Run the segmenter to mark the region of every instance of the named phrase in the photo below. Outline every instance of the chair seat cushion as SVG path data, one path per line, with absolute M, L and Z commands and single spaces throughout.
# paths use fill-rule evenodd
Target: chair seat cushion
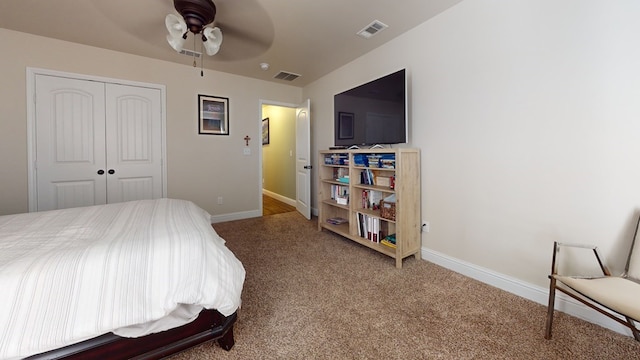
M 624 278 L 618 277 L 586 278 L 577 278 L 565 276 L 554 275 L 554 278 L 580 293 L 609 308 L 619 313 L 640 321 L 640 284 Z

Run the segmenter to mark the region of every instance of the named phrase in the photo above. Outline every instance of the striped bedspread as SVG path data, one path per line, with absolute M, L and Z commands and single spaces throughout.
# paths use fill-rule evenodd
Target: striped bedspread
M 173 319 L 166 324 L 154 322 L 171 314 L 181 314 L 184 323 L 194 319 L 202 308 L 216 309 L 224 315 L 230 315 L 239 307 L 245 272 L 242 265 L 211 227 L 209 214 L 188 200 L 158 199 L 16 215 L 0 216 L 0 359 L 19 358 L 78 342 L 112 331 L 119 335 L 135 337 L 177 326 Z

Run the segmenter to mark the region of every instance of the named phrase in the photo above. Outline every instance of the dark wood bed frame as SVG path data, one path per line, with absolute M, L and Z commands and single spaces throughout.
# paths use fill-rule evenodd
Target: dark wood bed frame
M 190 323 L 177 328 L 136 338 L 124 338 L 110 333 L 76 344 L 26 358 L 30 360 L 53 359 L 108 359 L 112 360 L 123 359 L 159 359 L 179 352 L 211 340 L 217 340 L 220 346 L 228 352 L 234 345 L 233 326 L 237 318 L 237 312 L 227 317 L 214 310 L 205 309 L 199 315 L 197 319 Z

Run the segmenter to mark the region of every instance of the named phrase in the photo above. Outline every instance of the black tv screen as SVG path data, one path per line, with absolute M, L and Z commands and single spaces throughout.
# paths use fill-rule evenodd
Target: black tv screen
M 395 144 L 407 142 L 406 85 L 406 78 L 405 69 L 398 71 L 335 95 L 334 100 L 334 110 L 335 114 L 334 127 L 334 146 L 370 145 L 381 144 Z

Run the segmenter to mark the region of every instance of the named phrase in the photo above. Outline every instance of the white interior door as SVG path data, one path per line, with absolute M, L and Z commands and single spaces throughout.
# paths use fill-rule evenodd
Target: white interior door
M 105 160 L 105 108 L 104 83 L 42 75 L 36 75 L 36 104 L 35 113 L 36 145 L 37 211 L 102 204 L 106 203 Z
M 308 219 L 311 219 L 311 206 L 310 202 L 311 174 L 310 143 L 310 100 L 308 99 L 296 109 L 296 207 L 299 212 Z
M 162 198 L 162 160 L 161 97 L 160 90 L 156 89 L 116 84 L 106 84 L 106 104 L 107 172 L 106 176 L 107 186 L 107 202 L 110 203 L 146 199 Z

